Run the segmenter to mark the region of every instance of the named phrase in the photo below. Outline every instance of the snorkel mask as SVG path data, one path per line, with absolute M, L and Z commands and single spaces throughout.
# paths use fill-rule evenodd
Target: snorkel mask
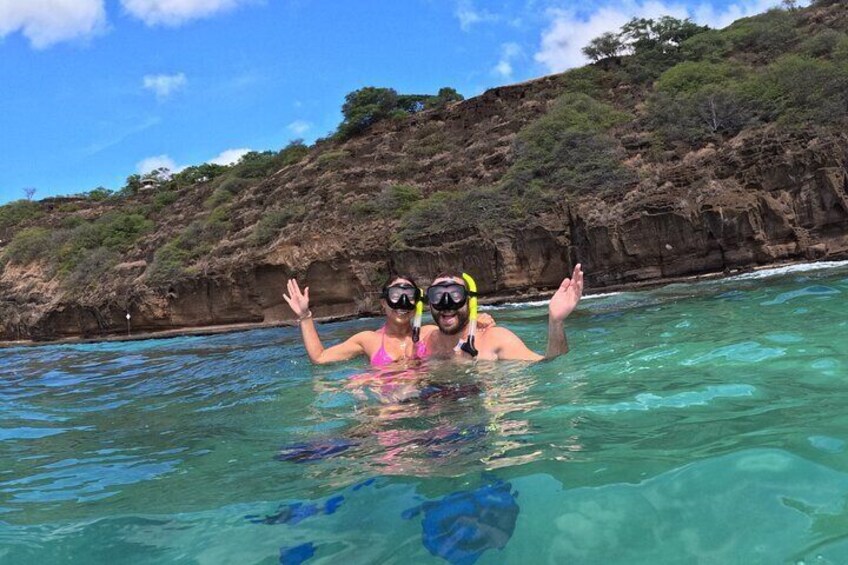
M 420 289 L 410 284 L 397 284 L 384 287 L 382 291 L 381 296 L 392 309 L 411 311 L 416 309 L 416 303 L 420 303 L 422 294 Z
M 477 288 L 475 281 L 469 274 L 463 272 L 462 277 L 467 286 L 454 282 L 445 282 L 430 286 L 427 290 L 426 295 L 428 302 L 433 309 L 438 311 L 447 310 L 457 310 L 463 307 L 467 302 L 469 306 L 469 323 L 467 339 L 458 347 L 473 357 L 477 356 L 478 352 L 474 345 L 477 323 L 478 311 Z

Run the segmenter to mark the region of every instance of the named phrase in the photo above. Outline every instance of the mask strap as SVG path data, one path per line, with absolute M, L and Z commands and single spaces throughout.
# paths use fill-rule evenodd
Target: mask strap
M 461 346 L 462 351 L 467 353 L 474 357 L 478 356 L 478 351 L 475 346 L 475 337 L 477 325 L 478 309 L 477 288 L 476 283 L 472 277 L 466 273 L 462 273 L 462 277 L 465 281 L 467 285 L 469 293 L 469 328 L 466 341 Z

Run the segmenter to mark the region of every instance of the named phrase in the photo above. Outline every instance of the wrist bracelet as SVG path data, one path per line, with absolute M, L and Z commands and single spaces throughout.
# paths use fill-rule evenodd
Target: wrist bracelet
M 312 314 L 311 310 L 308 310 L 306 314 L 302 316 L 298 317 L 298 323 L 299 323 L 307 319 L 311 319 L 313 315 Z

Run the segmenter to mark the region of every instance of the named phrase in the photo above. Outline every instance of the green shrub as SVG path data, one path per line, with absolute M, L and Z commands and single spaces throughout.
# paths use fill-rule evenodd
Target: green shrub
M 32 227 L 23 229 L 16 233 L 14 237 L 3 252 L 3 260 L 19 264 L 27 264 L 39 260 L 49 259 L 55 250 L 55 240 L 53 232 L 47 229 L 39 227 Z
M 664 72 L 654 84 L 657 91 L 673 94 L 681 93 L 690 94 L 708 85 L 725 85 L 735 82 L 745 74 L 745 70 L 739 66 L 731 63 L 717 63 L 698 61 L 684 61 Z
M 86 193 L 84 193 L 80 196 L 95 202 L 100 202 L 106 200 L 114 195 L 114 192 L 104 187 L 98 187 Z
M 92 222 L 84 222 L 80 223 L 70 230 L 64 238 L 61 246 L 57 248 L 56 255 L 59 261 L 60 273 L 66 275 L 73 272 L 86 255 L 93 249 L 102 248 L 118 253 L 123 253 L 130 249 L 141 236 L 153 229 L 153 223 L 140 214 L 133 214 L 122 212 L 111 212 Z
M 825 29 L 808 38 L 801 43 L 798 50 L 801 54 L 813 57 L 832 58 L 835 53 L 840 53 L 848 44 L 848 35 L 838 31 L 829 29 Z
M 732 46 L 730 39 L 726 37 L 722 31 L 716 30 L 709 30 L 686 39 L 680 46 L 681 55 L 687 60 L 717 62 L 722 61 L 729 52 Z
M 175 202 L 178 198 L 178 193 L 171 190 L 162 190 L 157 192 L 153 200 L 152 206 L 154 211 L 160 211 Z
M 100 286 L 110 270 L 120 261 L 120 255 L 114 251 L 103 247 L 85 250 L 79 258 L 76 264 L 65 276 L 65 287 L 70 293 L 77 294 L 91 290 L 95 290 Z
M 4 230 L 17 225 L 26 221 L 34 220 L 44 214 L 41 209 L 38 203 L 27 200 L 18 200 L 6 204 L 0 207 L 0 230 Z
M 584 94 L 594 98 L 599 98 L 602 94 L 605 88 L 604 83 L 608 78 L 607 73 L 596 66 L 587 65 L 587 66 L 572 69 L 559 76 L 558 81 L 565 93 L 580 94 Z
M 294 207 L 266 212 L 255 226 L 252 236 L 254 243 L 261 246 L 266 244 L 274 240 L 278 236 L 280 231 L 293 220 L 304 213 L 304 208 L 301 206 L 294 206 Z
M 225 237 L 231 228 L 229 206 L 220 206 L 213 210 L 204 218 L 195 220 L 188 225 L 185 230 L 155 252 L 153 261 L 146 272 L 146 279 L 153 284 L 160 284 L 172 281 L 182 276 L 190 263 L 213 249 L 215 243 Z
M 230 211 L 229 207 L 223 206 L 219 206 L 213 210 L 203 222 L 203 227 L 202 240 L 211 243 L 221 239 L 228 233 L 231 228 L 230 218 L 229 220 Z
M 386 219 L 393 218 L 398 218 L 408 211 L 414 204 L 422 199 L 422 194 L 418 188 L 410 185 L 394 185 L 383 188 L 377 195 L 370 197 L 367 201 L 355 203 L 352 207 L 352 212 L 358 216 L 373 216 Z
M 275 166 L 275 160 L 277 153 L 270 151 L 259 152 L 251 151 L 242 156 L 240 160 L 232 166 L 232 176 L 248 179 L 263 178 L 267 176 Z
M 837 123 L 845 117 L 848 112 L 848 64 L 794 55 L 789 55 L 779 59 L 768 67 L 749 88 L 758 91 L 764 107 L 774 109 L 780 120 L 789 123 L 803 123 L 830 124 Z
M 168 183 L 171 188 L 177 189 L 193 185 L 197 183 L 210 181 L 226 173 L 231 168 L 228 166 L 208 163 L 204 163 L 196 166 L 191 166 L 173 175 Z
M 647 105 L 648 119 L 657 140 L 662 143 L 675 142 L 683 142 L 690 145 L 695 145 L 717 137 L 729 137 L 735 135 L 753 118 L 754 114 L 750 100 L 739 91 L 731 87 L 708 84 L 692 92 L 669 93 L 661 91 L 652 96 Z
M 182 247 L 184 240 L 178 237 L 177 240 L 171 241 L 155 252 L 153 261 L 147 269 L 145 273 L 145 277 L 150 284 L 158 285 L 168 283 L 178 279 L 184 274 L 186 266 L 192 258 L 192 252 Z
M 514 226 L 519 217 L 515 216 L 511 205 L 512 197 L 507 191 L 493 187 L 471 189 L 460 192 L 438 192 L 426 199 L 415 202 L 402 217 L 398 237 L 404 244 L 411 244 L 420 238 L 436 235 L 446 235 L 476 231 L 490 235 L 494 235 Z
M 115 213 L 100 218 L 94 224 L 99 230 L 99 245 L 111 250 L 122 252 L 128 250 L 136 242 L 139 237 L 153 228 L 153 223 L 140 214 Z
M 316 163 L 321 166 L 331 167 L 336 163 L 350 156 L 350 152 L 346 150 L 336 150 L 334 151 L 327 151 L 320 154 L 316 159 Z
M 230 202 L 233 198 L 233 193 L 225 189 L 217 188 L 213 192 L 204 202 L 204 207 L 208 209 L 213 209 Z
M 621 165 L 623 153 L 617 142 L 605 133 L 610 128 L 627 120 L 629 116 L 583 94 L 567 94 L 559 98 L 548 113 L 525 127 L 518 134 L 514 146 L 515 160 L 504 178 L 504 186 L 514 194 L 533 181 L 541 188 L 564 192 L 591 191 L 600 191 L 618 188 L 633 180 L 633 173 Z
M 722 32 L 735 51 L 743 53 L 749 56 L 754 55 L 758 60 L 767 61 L 791 50 L 798 37 L 795 14 L 779 9 L 772 9 L 764 13 L 753 17 L 737 20 Z

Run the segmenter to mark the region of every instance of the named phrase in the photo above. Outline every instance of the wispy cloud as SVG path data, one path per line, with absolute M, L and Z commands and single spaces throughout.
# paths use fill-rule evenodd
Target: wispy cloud
M 492 70 L 493 73 L 505 79 L 511 79 L 513 76 L 513 62 L 524 53 L 521 48 L 517 43 L 512 42 L 508 43 L 502 44 L 501 49 L 501 55 L 499 61 Z
M 312 123 L 302 120 L 297 120 L 287 125 L 287 129 L 296 135 L 300 136 L 306 133 L 312 127 Z
M 541 35 L 541 45 L 533 58 L 552 72 L 559 72 L 589 63 L 581 50 L 593 39 L 606 32 L 616 32 L 633 17 L 656 18 L 666 15 L 682 19 L 690 18 L 697 23 L 715 28 L 724 27 L 736 19 L 756 14 L 780 4 L 780 0 L 744 0 L 717 8 L 713 5 L 705 2 L 692 7 L 679 3 L 667 3 L 660 0 L 627 0 L 602 6 L 588 14 L 572 9 L 548 9 L 549 26 Z
M 183 72 L 170 75 L 163 74 L 155 75 L 147 75 L 143 77 L 143 88 L 151 91 L 155 93 L 157 99 L 162 100 L 167 98 L 176 91 L 185 87 L 187 83 L 187 78 Z
M 36 49 L 44 49 L 60 42 L 89 37 L 106 30 L 106 14 L 103 0 L 0 0 L 0 38 L 15 32 L 20 32 L 29 40 L 32 47 Z
M 82 149 L 83 155 L 90 156 L 98 153 L 116 145 L 128 138 L 134 135 L 142 132 L 161 123 L 161 118 L 157 117 L 151 117 L 136 125 L 128 128 L 105 140 L 94 143 Z
M 208 161 L 209 163 L 214 164 L 227 166 L 237 163 L 243 156 L 252 150 L 248 148 L 238 148 L 234 149 L 228 149 L 223 151 L 216 157 Z
M 207 18 L 252 2 L 252 0 L 120 0 L 127 13 L 139 19 L 149 26 L 155 26 L 159 25 L 175 27 L 196 19 Z
M 476 8 L 471 0 L 459 0 L 455 11 L 455 15 L 458 19 L 460 23 L 460 28 L 464 31 L 469 31 L 473 25 L 480 23 L 497 21 L 501 18 L 499 16 L 483 9 Z

